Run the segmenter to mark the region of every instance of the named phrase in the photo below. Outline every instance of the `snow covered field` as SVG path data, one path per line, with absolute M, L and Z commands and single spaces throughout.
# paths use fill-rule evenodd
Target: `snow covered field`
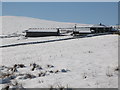
M 4 73 L 0 75 L 0 77 L 5 76 L 3 79 L 4 80 L 4 84 L 3 85 L 0 81 L 0 86 L 4 86 L 6 84 L 11 83 L 13 84 L 9 84 L 11 88 L 12 87 L 15 86 L 14 83 L 17 82 L 25 88 L 49 88 L 52 86 L 54 87 L 61 86 L 73 88 L 117 88 L 118 86 L 118 35 L 114 35 L 110 34 L 112 35 L 106 35 L 91 37 L 81 38 L 62 41 L 57 42 L 51 42 L 39 44 L 29 45 L 20 46 L 12 47 L 0 48 L 0 51 L 2 51 L 2 63 L 0 63 L 0 70 Z M 21 42 L 30 41 L 48 40 L 52 39 L 61 38 L 63 37 L 47 37 L 37 38 L 19 39 L 18 41 L 18 37 L 13 37 L 15 38 L 1 39 L 3 40 L 3 44 L 8 44 Z M 10 67 L 15 69 L 13 73 Z M 10 74 L 9 78 L 6 78 L 7 74 Z M 22 66 L 16 65 L 18 64 L 22 64 Z M 8 81 L 10 82 L 6 82 L 6 80 Z M 1 82 L 1 77 L 0 80 Z
M 70 71 L 65 73 L 52 74 L 47 76 L 41 77 L 37 77 L 33 79 L 28 79 L 24 80 L 18 79 L 16 78 L 17 81 L 23 84 L 24 87 L 32 87 L 30 88 L 37 87 L 50 87 L 50 85 L 56 86 L 58 84 L 65 86 L 73 87 L 86 88 L 86 87 L 91 88 L 89 87 L 95 88 L 99 87 L 100 88 L 113 88 L 118 87 L 118 72 L 114 70 L 116 69 L 114 68 L 118 67 L 118 40 L 118 36 L 116 35 L 107 35 L 105 36 L 99 36 L 95 37 L 83 38 L 72 40 L 57 42 L 41 44 L 13 47 L 3 48 L 2 51 L 2 65 L 11 66 L 15 64 L 25 64 L 27 68 L 18 69 L 18 73 L 23 73 L 20 71 L 24 71 L 24 73 L 29 73 L 36 74 L 42 71 L 38 70 L 32 71 L 31 70 L 29 66 L 30 63 L 36 63 L 44 67 L 49 64 L 54 66 L 56 66 L 49 70 L 51 70 L 55 71 L 56 70 L 66 69 Z M 39 81 L 44 81 L 40 84 Z M 44 71 L 48 70 L 50 69 L 44 69 L 46 70 Z

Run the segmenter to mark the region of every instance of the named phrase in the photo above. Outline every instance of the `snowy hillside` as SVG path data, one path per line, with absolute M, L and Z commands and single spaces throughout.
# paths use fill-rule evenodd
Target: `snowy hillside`
M 23 31 L 28 29 L 29 28 L 49 28 L 64 27 L 73 27 L 75 24 L 76 23 L 66 23 L 53 21 L 49 21 L 45 20 L 32 18 L 28 17 L 13 16 L 2 16 L 1 18 L 0 16 L 0 21 L 2 18 L 2 34 L 6 34 L 17 33 L 21 33 Z M 85 24 L 77 24 L 78 25 L 87 25 Z

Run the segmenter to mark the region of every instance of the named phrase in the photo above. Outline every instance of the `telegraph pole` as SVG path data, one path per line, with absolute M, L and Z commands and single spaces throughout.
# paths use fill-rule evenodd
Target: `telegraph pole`
M 75 32 L 76 30 L 76 25 L 78 24 L 75 24 L 74 29 Z

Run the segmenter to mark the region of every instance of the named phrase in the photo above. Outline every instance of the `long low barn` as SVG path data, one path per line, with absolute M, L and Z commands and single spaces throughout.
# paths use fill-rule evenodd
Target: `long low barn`
M 59 36 L 60 34 L 59 30 L 55 29 L 57 30 L 53 29 L 55 30 L 49 30 L 51 29 L 47 30 L 33 30 L 35 29 L 31 30 L 32 29 L 24 31 L 26 32 L 26 35 L 24 36 L 29 37 L 37 37 L 50 36 Z

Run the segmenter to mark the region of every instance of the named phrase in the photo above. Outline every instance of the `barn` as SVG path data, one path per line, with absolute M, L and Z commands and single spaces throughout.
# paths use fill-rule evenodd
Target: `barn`
M 26 30 L 25 33 L 26 33 L 25 37 L 39 37 L 52 36 L 59 36 L 60 34 L 60 33 L 59 29 L 28 29 L 30 30 Z

